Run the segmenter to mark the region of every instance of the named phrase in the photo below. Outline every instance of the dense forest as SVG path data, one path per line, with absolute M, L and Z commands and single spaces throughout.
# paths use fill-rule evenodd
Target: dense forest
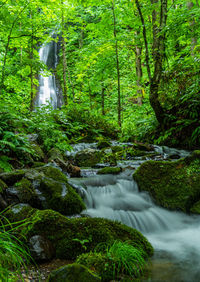
M 153 268 L 149 262 L 156 245 L 151 237 L 143 237 L 150 231 L 136 221 L 126 219 L 122 214 L 120 220 L 110 213 L 98 214 L 99 203 L 89 188 L 116 185 L 128 196 L 131 188 L 135 196 L 138 192 L 133 183 L 137 182 L 139 189 L 148 192 L 153 201 L 142 193 L 136 196 L 142 207 L 137 207 L 135 211 L 140 211 L 152 205 L 156 214 L 162 214 L 171 221 L 169 213 L 164 215 L 164 208 L 195 215 L 200 213 L 199 171 L 200 122 L 200 0 L 67 0 L 0 0 L 0 215 L 1 219 L 0 236 L 0 281 L 23 281 L 27 276 L 27 264 L 55 259 L 60 259 L 58 266 L 64 265 L 64 259 L 72 263 L 68 278 L 50 277 L 48 281 L 86 281 L 162 281 L 166 280 L 147 280 Z M 36 236 L 40 236 L 46 251 L 38 257 L 32 250 Z M 173 281 L 195 282 L 200 280 L 200 274 L 195 272 L 196 276 Z M 123 211 L 133 210 L 125 198 L 126 206 L 118 202 Z M 185 220 L 177 213 L 174 218 L 182 224 Z M 191 217 L 188 221 L 194 227 L 196 218 Z M 110 203 L 114 211 L 120 209 L 113 206 L 114 199 Z M 113 175 L 113 180 L 106 178 L 106 174 Z M 99 175 L 95 181 L 89 178 L 95 175 Z M 131 184 L 122 184 L 123 178 Z M 77 271 L 83 274 L 82 278 L 77 276 Z M 172 281 L 170 274 L 166 281 Z M 159 211 L 155 203 L 163 209 Z M 34 280 L 27 281 L 40 281 L 41 277 Z M 66 229 L 72 230 L 66 235 Z M 124 163 L 130 159 L 132 163 Z M 105 200 L 99 194 L 99 199 Z

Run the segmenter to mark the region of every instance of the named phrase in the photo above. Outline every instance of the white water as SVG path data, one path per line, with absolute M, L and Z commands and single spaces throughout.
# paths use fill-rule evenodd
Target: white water
M 55 76 L 56 75 L 52 74 L 49 76 L 45 76 L 43 72 L 39 77 L 39 84 L 38 95 L 35 104 L 37 107 L 41 107 L 42 105 L 46 105 L 51 104 L 54 110 L 62 104 L 62 102 L 59 96 L 59 91 L 57 87 L 56 82 Z M 39 53 L 40 60 L 50 68 L 51 68 L 55 69 L 57 64 L 57 44 L 53 42 L 51 42 L 44 45 L 40 48 Z M 49 60 L 53 62 L 54 63 L 49 64 Z
M 164 263 L 170 269 L 167 269 L 167 279 L 165 272 L 159 267 L 159 277 L 152 277 L 149 281 L 159 282 L 163 281 L 190 282 L 196 282 L 200 281 L 200 225 L 199 216 L 189 216 L 183 213 L 166 210 L 155 205 L 150 197 L 147 193 L 138 191 L 137 185 L 132 179 L 132 175 L 133 171 L 127 170 L 118 176 L 108 175 L 102 176 L 98 175 L 91 177 L 79 179 L 75 179 L 69 180 L 73 183 L 80 189 L 85 198 L 87 209 L 84 213 L 92 217 L 101 217 L 119 221 L 140 231 L 146 236 L 153 246 L 155 250 L 155 254 L 154 259 L 161 262 L 164 258 Z

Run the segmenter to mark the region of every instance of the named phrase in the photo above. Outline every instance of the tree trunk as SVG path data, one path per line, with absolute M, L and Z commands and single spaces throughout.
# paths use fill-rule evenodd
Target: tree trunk
M 135 0 L 137 9 L 139 14 L 143 29 L 143 36 L 145 47 L 145 53 L 146 51 L 145 57 L 146 65 L 149 81 L 150 83 L 151 79 L 151 74 L 149 58 L 149 51 L 147 38 L 146 29 L 144 18 L 141 10 L 140 5 L 138 0 Z
M 165 53 L 165 33 L 161 33 L 161 32 L 166 25 L 167 19 L 167 0 L 161 0 L 160 13 L 160 25 L 158 29 L 156 25 L 153 27 L 157 29 L 153 32 L 155 32 L 155 36 L 153 38 L 153 45 L 157 48 L 153 50 L 154 58 L 154 72 L 153 76 L 151 80 L 150 89 L 150 93 L 149 100 L 150 98 L 150 103 L 155 113 L 157 119 L 160 124 L 164 124 L 164 110 L 159 100 L 159 88 L 162 76 L 163 64 Z
M 191 42 L 191 53 L 194 57 L 194 50 L 197 44 L 197 37 L 195 35 L 195 27 L 196 23 L 194 17 L 193 19 L 190 23 L 191 31 L 192 35 Z M 187 1 L 187 8 L 190 10 L 192 10 L 194 6 L 194 3 L 191 1 Z
M 113 0 L 112 5 L 113 17 L 113 21 L 114 27 L 113 31 L 115 42 L 115 46 L 116 62 L 117 75 L 118 87 L 118 123 L 121 128 L 121 95 L 120 78 L 120 72 L 119 61 L 118 46 L 117 33 L 116 28 L 116 24 L 115 7 L 115 0 Z
M 63 0 L 62 3 L 62 62 L 63 74 L 62 72 L 63 76 L 63 96 L 65 105 L 67 105 L 68 104 L 67 89 L 66 74 L 67 76 L 66 71 L 67 66 L 66 59 L 66 45 L 64 35 L 64 21 Z
M 139 105 L 142 105 L 143 100 L 142 85 L 142 74 L 143 76 L 141 60 L 142 51 L 142 47 L 140 39 L 139 38 L 140 33 L 139 29 L 136 33 L 136 39 L 135 37 L 136 42 L 135 49 L 135 57 L 136 55 L 135 62 L 136 69 L 137 85 L 137 101 Z
M 104 96 L 105 92 L 105 87 L 103 83 L 102 84 L 101 100 L 102 110 L 102 115 L 105 115 L 105 94 Z

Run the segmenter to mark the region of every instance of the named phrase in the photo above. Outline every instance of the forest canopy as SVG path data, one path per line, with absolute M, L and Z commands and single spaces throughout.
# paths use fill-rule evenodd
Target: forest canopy
M 108 120 L 117 122 L 121 130 L 120 136 L 125 140 L 135 138 L 160 143 L 166 142 L 173 145 L 187 147 L 199 146 L 200 125 L 199 121 L 200 105 L 199 87 L 200 73 L 199 69 L 200 63 L 200 29 L 199 24 L 200 10 L 199 1 L 159 0 L 126 0 L 82 1 L 34 0 L 30 1 L 20 0 L 6 0 L 0 2 L 0 101 L 2 105 L 9 105 L 20 113 L 28 115 L 34 108 L 39 83 L 38 78 L 41 73 L 48 75 L 53 72 L 60 84 L 63 96 L 64 108 L 75 104 L 82 111 L 88 110 L 98 115 L 105 116 Z M 58 44 L 59 61 L 55 69 L 48 68 L 39 58 L 39 47 L 53 40 Z

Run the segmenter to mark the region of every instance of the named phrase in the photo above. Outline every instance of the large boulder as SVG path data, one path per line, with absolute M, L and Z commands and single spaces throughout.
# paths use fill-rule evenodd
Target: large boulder
M 200 201 L 200 155 L 198 152 L 194 152 L 192 156 L 186 158 L 181 160 L 172 162 L 156 161 L 148 161 L 142 164 L 133 175 L 134 180 L 138 183 L 140 190 L 148 191 L 155 200 L 157 204 L 169 209 L 178 210 L 185 212 L 191 212 L 200 213 L 200 211 L 197 207 L 199 206 L 198 202 Z
M 67 218 L 59 213 L 51 210 L 37 210 L 29 219 L 28 229 L 26 225 L 21 231 L 22 237 L 29 241 L 30 238 L 36 235 L 40 235 L 50 241 L 56 252 L 55 257 L 63 259 L 74 259 L 83 252 L 94 250 L 99 243 L 106 243 L 118 240 L 124 241 L 128 240 L 133 242 L 135 246 L 145 251 L 150 257 L 153 253 L 152 247 L 145 237 L 138 231 L 122 224 L 118 222 L 114 222 L 106 219 L 98 218 Z
M 97 145 L 97 148 L 100 149 L 109 148 L 111 146 L 111 142 L 110 142 L 106 140 L 100 140 Z
M 33 208 L 48 209 L 52 209 L 57 211 L 65 215 L 72 215 L 82 213 L 80 212 L 86 208 L 83 201 L 79 195 L 68 183 L 67 177 L 57 168 L 49 166 L 43 166 L 43 167 L 28 169 L 19 171 L 15 171 L 11 173 L 4 173 L 0 175 L 6 182 L 10 186 L 7 188 L 5 190 L 9 204 L 24 203 L 30 204 Z M 0 182 L 4 183 L 3 181 Z
M 75 155 L 75 163 L 80 167 L 92 167 L 94 166 L 101 161 L 102 154 L 99 150 L 91 149 L 86 149 L 79 152 Z
M 86 267 L 80 264 L 74 263 L 75 264 L 70 264 L 62 267 L 51 272 L 51 273 L 48 279 L 48 282 L 96 282 L 101 281 L 101 278 L 98 276 L 93 272 Z

